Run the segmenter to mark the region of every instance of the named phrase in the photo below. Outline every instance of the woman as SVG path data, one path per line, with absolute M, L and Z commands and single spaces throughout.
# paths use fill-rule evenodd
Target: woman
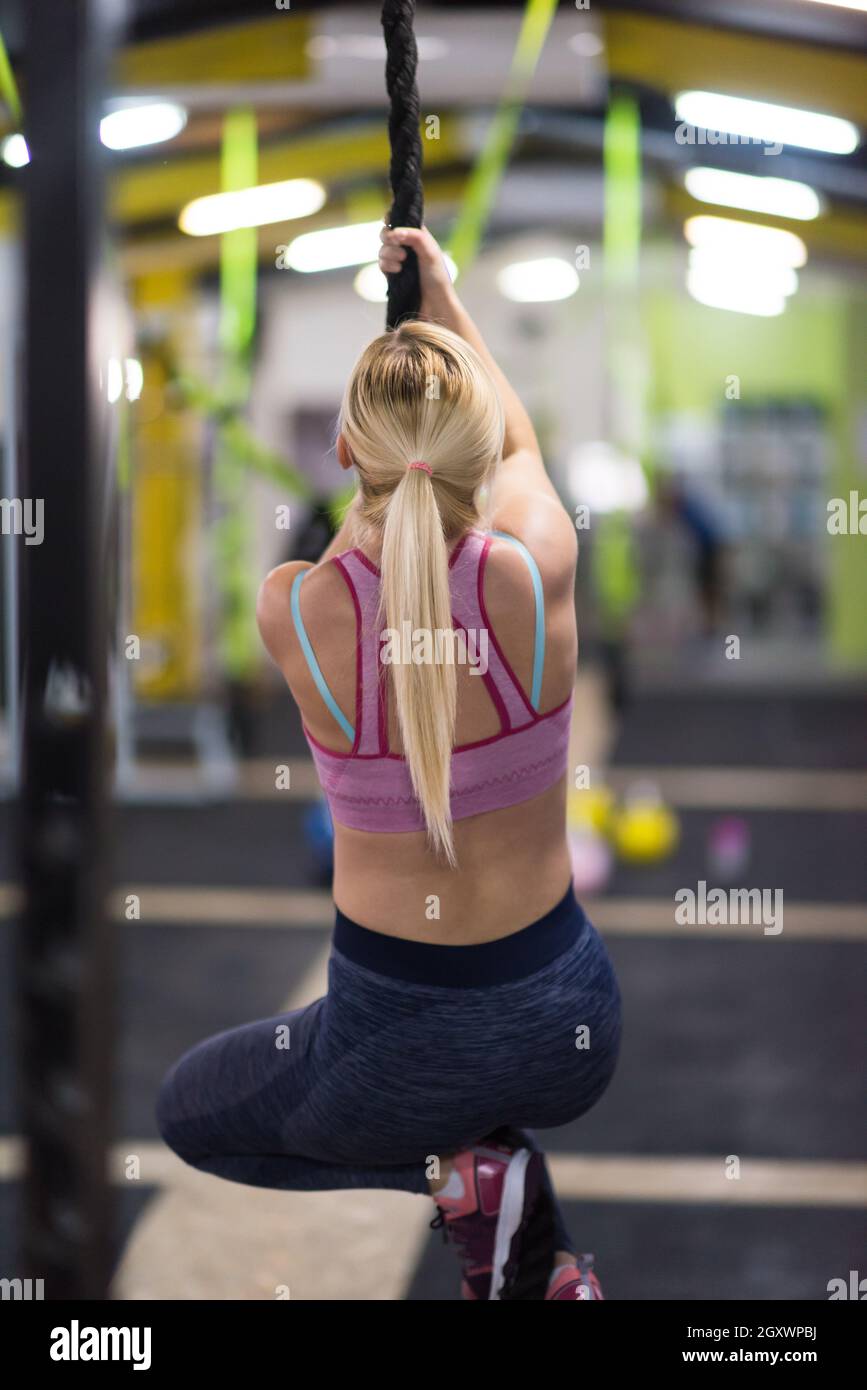
M 589 1256 L 578 1256 L 556 1202 L 543 1156 L 524 1126 L 560 1126 L 590 1109 L 612 1079 L 620 1042 L 620 993 L 604 946 L 573 896 L 565 826 L 568 748 L 577 642 L 573 597 L 576 532 L 548 479 L 531 422 L 454 292 L 438 246 L 426 229 L 383 230 L 380 267 L 396 273 L 411 247 L 418 257 L 422 288 L 421 318 L 371 342 L 354 369 L 341 410 L 337 457 L 359 486 L 346 521 L 318 564 L 289 563 L 270 573 L 259 592 L 258 619 L 263 640 L 295 698 L 333 819 L 336 920 L 326 997 L 302 1010 L 229 1031 L 194 1048 L 168 1073 L 157 1106 L 162 1135 L 183 1159 L 206 1171 L 243 1183 L 290 1189 L 385 1187 L 433 1195 L 440 1224 L 462 1258 L 464 1298 L 484 1300 L 602 1298 Z

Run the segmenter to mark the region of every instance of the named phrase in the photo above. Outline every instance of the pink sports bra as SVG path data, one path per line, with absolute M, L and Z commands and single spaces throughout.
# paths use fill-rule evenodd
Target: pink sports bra
M 451 767 L 451 805 L 453 821 L 527 801 L 554 785 L 567 771 L 572 695 L 554 710 L 538 714 L 544 659 L 545 625 L 543 589 L 537 565 L 521 542 L 500 531 L 492 533 L 520 550 L 532 575 L 535 600 L 535 634 L 532 688 L 528 698 L 499 646 L 488 617 L 483 596 L 484 570 L 491 546 L 491 536 L 472 529 L 460 540 L 449 559 L 453 628 L 465 631 L 469 651 L 475 654 L 469 635 L 487 634 L 487 671 L 481 675 L 501 721 L 499 734 L 453 748 Z M 355 603 L 357 630 L 357 673 L 354 724 L 340 708 L 327 686 L 306 633 L 300 609 L 300 593 L 306 570 L 297 575 L 291 590 L 291 615 L 309 668 L 326 706 L 352 743 L 351 752 L 329 750 L 304 729 L 333 820 L 345 826 L 375 832 L 398 832 L 424 829 L 424 822 L 404 757 L 388 750 L 386 689 L 379 622 L 380 571 L 357 547 L 334 558 Z

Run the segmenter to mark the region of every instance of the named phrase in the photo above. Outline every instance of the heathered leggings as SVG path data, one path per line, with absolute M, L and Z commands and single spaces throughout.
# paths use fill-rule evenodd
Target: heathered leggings
M 376 1187 L 428 1193 L 428 1163 L 500 1132 L 565 1125 L 589 1110 L 607 1088 L 617 1064 L 621 1027 L 619 988 L 605 946 L 570 890 L 542 919 L 514 934 L 489 943 L 467 946 L 428 945 L 370 931 L 338 913 L 329 965 L 328 993 L 310 1006 L 225 1031 L 194 1046 L 168 1071 L 158 1096 L 157 1117 L 163 1139 L 186 1162 L 206 1172 L 248 1185 L 297 1190 Z M 573 1249 L 557 1212 L 560 1248 Z

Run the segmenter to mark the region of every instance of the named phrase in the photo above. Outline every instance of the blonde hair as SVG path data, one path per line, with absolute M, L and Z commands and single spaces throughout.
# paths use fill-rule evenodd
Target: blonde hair
M 353 456 L 360 482 L 359 513 L 363 534 L 381 537 L 382 594 L 379 621 L 400 633 L 404 622 L 431 633 L 452 628 L 447 545 L 480 521 L 479 491 L 502 457 L 504 414 L 495 384 L 475 351 L 452 331 L 433 323 L 410 321 L 374 340 L 363 352 L 347 385 L 338 425 Z M 454 664 L 443 660 L 426 664 L 396 663 L 391 666 L 396 706 L 404 753 L 433 851 L 455 866 L 450 803 L 451 754 L 455 738 L 457 680 Z M 408 468 L 413 461 L 423 461 L 431 471 Z

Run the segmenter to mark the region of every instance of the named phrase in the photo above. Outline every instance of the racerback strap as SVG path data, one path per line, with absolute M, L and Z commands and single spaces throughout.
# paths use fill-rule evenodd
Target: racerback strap
M 528 566 L 533 584 L 535 608 L 534 654 L 530 697 L 526 695 L 497 640 L 484 605 L 484 573 L 492 542 L 492 536 L 472 529 L 460 541 L 449 559 L 453 622 L 475 637 L 477 651 L 481 633 L 487 633 L 487 671 L 483 678 L 500 718 L 502 732 L 524 727 L 537 718 L 544 666 L 545 620 L 543 587 L 537 564 L 523 543 L 504 532 L 491 533 L 516 548 Z M 353 741 L 353 753 L 371 756 L 388 754 L 385 671 L 381 661 L 380 588 L 380 571 L 356 548 L 334 558 L 353 598 L 356 611 L 356 702 L 354 726 L 337 704 L 323 676 L 305 630 L 300 610 L 300 587 L 307 570 L 296 575 L 291 594 L 291 611 L 303 654 L 325 705 L 347 737 Z

